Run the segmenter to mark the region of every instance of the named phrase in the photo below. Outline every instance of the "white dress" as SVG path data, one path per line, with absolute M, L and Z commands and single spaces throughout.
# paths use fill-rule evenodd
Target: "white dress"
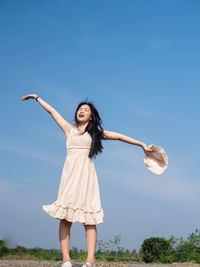
M 43 209 L 51 216 L 57 219 L 65 219 L 68 221 L 73 222 L 77 221 L 86 224 L 94 225 L 103 223 L 104 212 L 101 206 L 100 195 L 98 180 L 94 163 L 92 159 L 88 157 L 92 140 L 91 136 L 87 131 L 82 135 L 74 124 L 71 129 L 68 137 L 66 141 L 67 154 L 62 172 L 58 193 L 57 200 L 50 205 L 43 205 Z

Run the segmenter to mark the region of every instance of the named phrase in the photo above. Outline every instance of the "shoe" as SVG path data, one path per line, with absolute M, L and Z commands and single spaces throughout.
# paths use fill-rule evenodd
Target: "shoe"
M 63 267 L 72 267 L 72 263 L 70 262 L 65 262 L 60 266 Z

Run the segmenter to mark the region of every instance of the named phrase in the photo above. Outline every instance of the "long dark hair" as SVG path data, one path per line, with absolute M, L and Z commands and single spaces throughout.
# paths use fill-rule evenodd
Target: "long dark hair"
M 102 120 L 97 110 L 92 102 L 86 100 L 81 102 L 80 102 L 77 107 L 75 113 L 75 118 L 74 116 L 75 122 L 75 124 L 78 128 L 77 112 L 80 107 L 85 104 L 86 104 L 90 107 L 91 111 L 91 119 L 88 124 L 83 134 L 87 131 L 90 135 L 92 137 L 92 141 L 89 154 L 88 156 L 91 158 L 94 157 L 94 159 L 97 155 L 98 154 L 102 152 L 103 146 L 101 142 L 102 139 L 104 139 L 103 134 Z

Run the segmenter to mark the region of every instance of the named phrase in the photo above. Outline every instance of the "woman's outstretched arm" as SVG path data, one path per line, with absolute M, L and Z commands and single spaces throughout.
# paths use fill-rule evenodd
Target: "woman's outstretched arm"
M 67 135 L 70 130 L 72 126 L 72 125 L 63 118 L 53 107 L 46 102 L 40 97 L 38 97 L 39 96 L 35 94 L 31 94 L 22 97 L 21 100 L 36 99 L 37 96 L 37 102 L 49 113 L 59 126 L 64 132 Z
M 133 145 L 140 146 L 143 150 L 145 154 L 150 155 L 152 153 L 153 149 L 149 149 L 146 144 L 140 141 L 127 136 L 120 133 L 109 131 L 103 130 L 104 139 L 113 140 L 117 140 L 125 142 Z

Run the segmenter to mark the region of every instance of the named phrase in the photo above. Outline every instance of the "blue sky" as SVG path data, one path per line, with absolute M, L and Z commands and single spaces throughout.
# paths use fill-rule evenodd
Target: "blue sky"
M 169 168 L 161 175 L 156 175 L 150 172 L 143 163 L 144 154 L 141 148 L 123 142 L 107 140 L 103 141 L 104 151 L 94 160 L 99 182 L 102 206 L 105 215 L 103 224 L 97 226 L 99 240 L 109 241 L 117 234 L 121 234 L 121 246 L 131 249 L 138 249 L 145 238 L 156 236 L 171 237 L 186 237 L 199 226 L 200 218 L 199 208 L 200 202 L 199 140 L 200 132 L 199 106 L 200 92 L 200 39 L 199 35 L 200 21 L 199 15 L 200 5 L 199 1 L 191 0 L 162 1 L 156 0 L 63 1 L 59 0 L 27 1 L 2 1 L 0 3 L 0 59 L 1 118 L 0 149 L 1 168 L 0 177 L 0 238 L 10 235 L 16 243 L 29 247 L 59 248 L 58 231 L 58 220 L 49 217 L 42 209 L 42 205 L 51 203 L 56 200 L 62 169 L 66 155 L 65 138 L 64 134 L 52 118 L 35 100 L 21 101 L 22 96 L 33 93 L 37 94 L 45 101 L 51 105 L 68 121 L 72 124 L 77 104 L 86 98 L 94 103 L 102 119 L 104 130 L 115 131 L 144 142 L 148 145 L 153 144 L 164 148 L 169 158 Z M 85 233 L 82 224 L 77 222 L 72 225 L 70 247 L 86 248 Z

